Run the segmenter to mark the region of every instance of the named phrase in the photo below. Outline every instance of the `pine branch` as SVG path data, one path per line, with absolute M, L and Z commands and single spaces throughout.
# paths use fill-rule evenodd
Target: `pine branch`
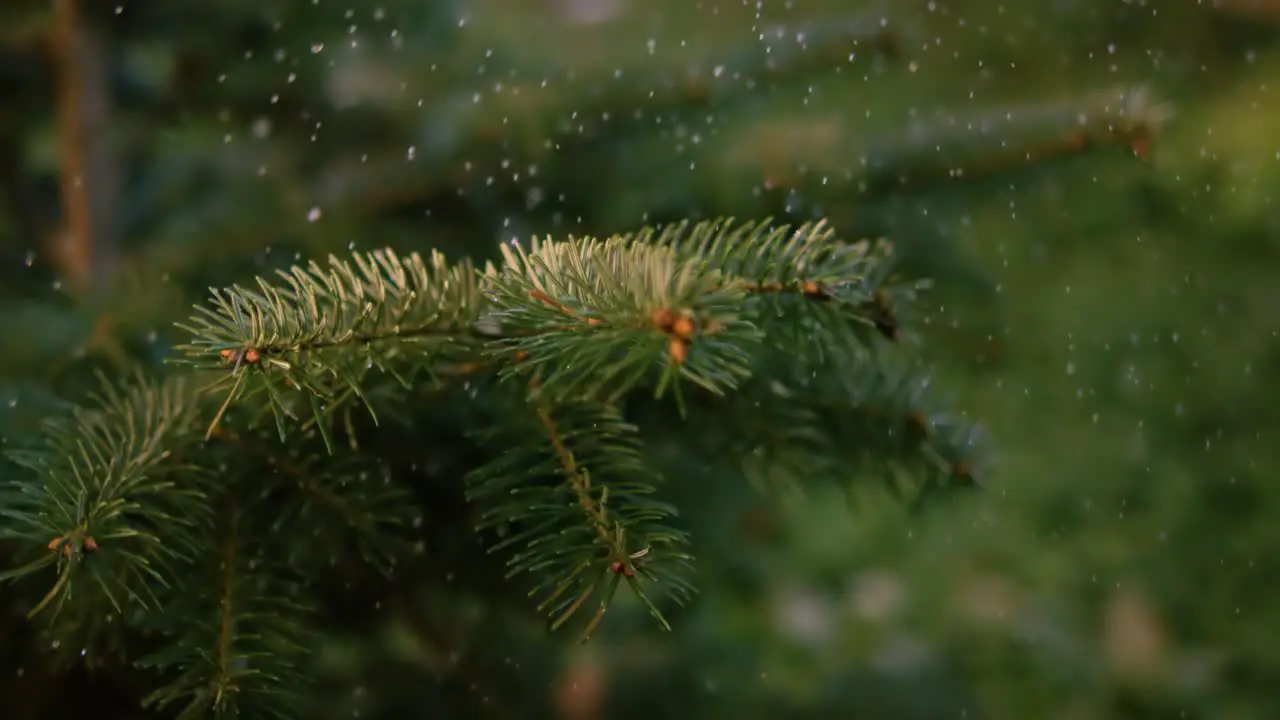
M 701 224 L 690 230 L 684 222 L 662 233 L 642 232 L 635 242 L 671 243 L 683 257 L 699 258 L 748 292 L 745 308 L 750 321 L 762 328 L 768 345 L 801 358 L 821 359 L 834 352 L 838 358 L 871 344 L 870 329 L 891 340 L 899 339 L 895 306 L 912 301 L 923 283 L 897 287 L 887 284 L 893 267 L 891 245 L 885 241 L 848 243 L 841 241 L 825 221 L 805 224 L 797 228 L 771 227 L 770 221 L 737 225 L 728 220 Z
M 320 422 L 347 399 L 360 398 L 371 409 L 363 385 L 368 371 L 377 367 L 407 385 L 416 372 L 496 365 L 503 377 L 539 378 L 543 392 L 552 397 L 619 397 L 656 375 L 658 395 L 681 380 L 715 393 L 726 393 L 750 374 L 751 354 L 765 336 L 758 324 L 785 327 L 766 320 L 783 310 L 777 303 L 801 298 L 811 318 L 786 317 L 785 326 L 836 331 L 850 318 L 886 331 L 878 290 L 887 266 L 882 245 L 840 243 L 823 223 L 775 228 L 767 221 L 741 224 L 722 220 L 610 238 L 574 238 L 564 241 L 534 241 L 528 249 L 503 247 L 503 263 L 472 276 L 467 263 L 451 266 L 437 253 L 428 264 L 415 254 L 403 259 L 388 251 L 357 258 L 358 269 L 334 258 L 328 271 L 313 265 L 280 273 L 283 284 L 258 279 L 256 291 L 237 287 L 214 292 L 213 308 L 201 307 L 184 327 L 196 338 L 182 349 L 197 367 L 222 368 L 226 406 L 249 395 L 266 394 L 283 438 L 287 419 L 299 419 L 302 405 Z M 843 334 L 843 345 L 857 344 L 857 335 Z M 774 342 L 789 343 L 785 333 Z
M 269 482 L 281 485 L 280 503 L 273 512 L 270 532 L 281 537 L 309 537 L 306 554 L 317 567 L 327 567 L 343 552 L 354 549 L 366 563 L 389 576 L 409 546 L 402 533 L 421 519 L 406 485 L 397 481 L 373 458 L 349 450 L 326 456 L 303 443 L 295 443 L 254 448 L 254 456 L 266 457 Z M 302 559 L 291 557 L 291 564 L 300 564 Z
M 439 121 L 470 135 L 449 148 L 466 148 L 466 154 L 442 156 L 439 161 L 454 168 L 430 178 L 420 173 L 402 183 L 372 182 L 356 183 L 376 190 L 360 193 L 362 205 L 387 206 L 409 194 L 423 197 L 438 189 L 442 178 L 448 178 L 451 189 L 458 180 L 479 173 L 485 166 L 474 162 L 474 150 L 503 145 L 504 155 L 511 150 L 531 158 L 545 153 L 549 136 L 571 152 L 583 149 L 582 141 L 606 134 L 614 139 L 629 129 L 644 134 L 652 133 L 652 118 L 758 101 L 759 89 L 821 72 L 863 71 L 870 64 L 898 58 L 903 39 L 894 29 L 883 26 L 880 13 L 856 13 L 849 16 L 800 25 L 761 27 L 758 42 L 734 52 L 698 52 L 674 65 L 650 62 L 628 69 L 626 82 L 618 82 L 612 68 L 546 68 L 533 72 L 534 80 L 506 82 L 492 88 L 477 88 L 471 75 L 464 75 L 456 87 L 437 87 Z M 374 166 L 405 175 L 404 162 Z M 575 107 L 571 123 L 565 119 L 565 107 Z M 404 153 L 398 149 L 389 155 L 399 159 Z
M 484 508 L 482 527 L 507 533 L 496 548 L 520 546 L 512 561 L 512 574 L 535 574 L 541 606 L 563 624 L 592 597 L 602 593 L 600 609 L 586 630 L 589 636 L 623 578 L 642 596 L 641 580 L 660 581 L 661 590 L 682 600 L 689 592 L 682 535 L 665 524 L 675 511 L 647 497 L 657 489 L 628 426 L 612 407 L 630 392 L 651 386 L 656 397 L 686 381 L 713 396 L 725 395 L 760 372 L 776 378 L 775 362 L 812 370 L 816 361 L 830 372 L 865 360 L 876 332 L 894 339 L 898 333 L 885 280 L 891 267 L 887 243 L 842 243 L 823 222 L 791 227 L 726 220 L 653 229 L 604 239 L 534 240 L 528 248 L 503 246 L 503 262 L 476 273 L 467 266 L 383 252 L 357 259 L 359 270 L 333 258 L 330 271 L 313 266 L 281 273 L 282 285 L 259 280 L 253 292 L 239 287 L 215 292 L 213 309 L 201 308 L 186 328 L 196 336 L 184 349 L 192 365 L 223 370 L 216 387 L 227 393 L 223 404 L 265 394 L 282 439 L 299 406 L 311 405 L 312 417 L 297 424 L 327 433 L 327 418 L 348 399 L 359 398 L 373 411 L 371 369 L 380 369 L 403 384 L 420 372 L 472 374 L 489 369 L 496 380 L 533 384 L 532 406 L 521 406 L 500 420 L 498 459 L 476 472 L 469 481 L 470 497 Z M 656 617 L 667 624 L 653 603 L 645 600 Z
M 525 407 L 513 410 L 518 420 L 486 435 L 496 451 L 494 460 L 468 475 L 468 499 L 483 508 L 478 530 L 498 532 L 500 539 L 490 547 L 490 552 L 513 550 L 508 576 L 533 575 L 536 583 L 529 593 L 554 620 L 553 627 L 561 627 L 595 596 L 600 602 L 584 633 L 583 640 L 588 640 L 606 611 L 620 582 L 625 580 L 665 629 L 670 626 L 644 589 L 649 582 L 680 604 L 694 592 L 689 580 L 692 558 L 686 553 L 686 535 L 668 524 L 677 515 L 674 508 L 653 498 L 659 478 L 646 467 L 634 427 L 625 422 L 613 407 L 599 403 L 563 404 L 553 409 L 536 390 Z M 540 443 L 530 443 L 529 436 L 540 437 Z
M 283 441 L 286 436 L 286 419 L 298 420 L 308 411 L 322 432 L 327 433 L 332 412 L 349 399 L 360 399 L 373 412 L 362 387 L 369 370 L 381 369 L 409 388 L 414 377 L 471 344 L 482 299 L 469 264 L 450 265 L 436 252 L 427 260 L 416 254 L 404 259 L 389 250 L 356 256 L 352 262 L 331 258 L 328 270 L 315 263 L 279 272 L 281 283 L 273 284 L 259 278 L 256 290 L 235 287 L 213 293 L 212 308 L 197 306 L 197 313 L 182 327 L 196 337 L 191 344 L 182 348 L 196 367 L 224 369 L 228 364 L 235 368 L 217 386 L 228 390 L 222 411 L 235 401 L 257 394 L 265 395 Z M 210 434 L 222 416 L 220 411 L 210 428 Z M 242 372 L 267 368 L 271 372 Z M 296 390 L 306 391 L 305 400 Z
M 25 470 L 0 486 L 0 538 L 18 540 L 29 561 L 0 575 L 0 581 L 24 577 L 54 565 L 58 578 L 43 600 L 31 611 L 32 616 L 51 605 L 58 608 L 86 583 L 99 589 L 120 614 L 126 606 L 156 607 L 155 588 L 169 587 L 172 566 L 193 556 L 200 544 L 194 529 L 207 512 L 201 471 L 183 465 L 178 454 L 197 439 L 198 396 L 181 377 L 151 382 L 138 376 L 118 388 L 102 379 L 102 389 L 90 406 L 48 421 L 42 441 L 32 447 L 10 451 L 9 458 Z
M 493 309 L 493 318 L 505 332 L 495 356 L 502 362 L 502 375 L 539 379 L 542 392 L 555 398 L 590 397 L 604 394 L 614 401 L 657 372 L 659 393 L 682 379 L 717 394 L 730 390 L 749 373 L 749 347 L 759 342 L 760 332 L 740 316 L 746 286 L 726 281 L 714 267 L 689 254 L 683 256 L 672 247 L 621 235 L 605 240 L 587 238 L 556 242 L 534 242 L 528 250 L 503 246 L 504 267 L 486 267 L 487 290 Z M 698 352 L 689 352 L 694 335 L 699 336 Z M 698 232 L 711 232 L 710 226 L 697 226 Z
M 479 510 L 478 532 L 495 535 L 491 552 L 509 552 L 509 576 L 527 578 L 540 608 L 558 628 L 594 603 L 582 640 L 591 638 L 624 581 L 664 628 L 663 599 L 682 604 L 694 594 L 688 537 L 675 526 L 676 510 L 657 498 L 661 481 L 617 403 L 643 388 L 659 400 L 670 389 L 686 423 L 684 385 L 695 387 L 696 423 L 729 429 L 728 456 L 775 454 L 776 465 L 840 478 L 853 467 L 888 469 L 894 490 L 902 477 L 923 478 L 923 489 L 975 483 L 974 431 L 927 416 L 918 381 L 882 362 L 877 337 L 898 338 L 897 307 L 915 288 L 890 284 L 891 248 L 887 243 L 843 243 L 823 222 L 788 227 L 726 221 L 678 224 L 615 237 L 535 241 L 527 248 L 503 247 L 502 263 L 478 271 L 468 264 L 382 251 L 279 273 L 277 281 L 220 290 L 183 326 L 192 336 L 182 361 L 215 379 L 201 391 L 178 379 L 107 385 L 92 406 L 50 423 L 42 443 L 11 455 L 25 472 L 0 488 L 0 539 L 18 540 L 31 559 L 0 579 L 22 578 L 55 564 L 59 578 L 33 612 L 78 596 L 72 621 L 101 630 L 88 606 L 108 602 L 129 627 L 159 635 L 166 644 L 141 663 L 169 678 L 146 702 L 184 717 L 251 712 L 279 718 L 296 716 L 309 609 L 275 555 L 269 537 L 331 537 L 285 556 L 292 571 L 307 574 L 354 547 L 369 563 L 390 574 L 402 551 L 398 529 L 415 522 L 406 488 L 372 472 L 376 462 L 356 450 L 352 408 L 378 413 L 398 410 L 419 380 L 472 382 L 470 396 L 500 408 L 484 437 L 492 459 L 466 477 L 467 497 Z M 214 485 L 183 457 L 188 451 L 255 482 L 252 489 Z M 352 450 L 335 449 L 332 424 L 343 418 Z M 223 394 L 208 426 L 202 399 L 211 390 Z
M 732 418 L 719 433 L 729 443 L 718 454 L 746 458 L 797 479 L 816 477 L 848 478 L 852 483 L 879 474 L 891 494 L 913 505 L 940 489 L 977 487 L 986 464 L 977 427 L 950 413 L 938 412 L 928 396 L 930 379 L 921 373 L 890 366 L 875 355 L 841 373 L 802 372 L 790 367 L 767 383 L 757 382 L 733 399 L 733 407 L 708 407 L 716 416 Z
M 850 185 L 863 195 L 923 190 L 931 185 L 953 183 L 1028 168 L 1040 163 L 1114 147 L 1129 148 L 1136 157 L 1147 158 L 1152 140 L 1175 116 L 1171 104 L 1161 101 L 1150 87 L 1139 85 L 1099 89 L 1059 101 L 1025 102 L 960 111 L 942 111 L 908 125 L 865 131 L 852 127 L 843 118 L 799 116 L 777 119 L 751 128 L 721 153 L 729 160 L 724 170 L 762 179 L 767 190 L 796 190 L 811 198 L 847 200 Z
M 209 553 L 192 564 L 198 575 L 153 621 L 149 629 L 167 640 L 163 649 L 138 660 L 137 665 L 168 677 L 168 682 L 145 699 L 143 705 L 154 710 L 175 712 L 179 719 L 242 717 L 248 711 L 255 717 L 296 718 L 312 680 L 301 666 L 310 653 L 309 605 L 298 597 L 298 588 L 287 581 L 290 573 L 275 563 L 252 525 L 256 512 L 229 493 L 219 500 L 217 517 L 207 524 Z
M 1208 6 L 1223 12 L 1266 22 L 1280 22 L 1280 3 L 1276 0 L 1218 0 Z

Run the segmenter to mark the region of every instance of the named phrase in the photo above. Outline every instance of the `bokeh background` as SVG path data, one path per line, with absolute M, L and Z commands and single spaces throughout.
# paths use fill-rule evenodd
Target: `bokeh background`
M 567 634 L 549 635 L 515 586 L 458 579 L 452 572 L 474 548 L 464 536 L 408 589 L 367 601 L 315 642 L 324 717 L 836 717 L 915 720 L 938 718 L 1280 718 L 1280 448 L 1280 2 L 1068 0 L 1054 2 L 798 0 L 224 0 L 214 3 L 6 0 L 0 12 L 0 437 L 18 433 L 93 381 L 86 367 L 161 361 L 176 336 L 172 326 L 210 285 L 225 285 L 301 259 L 383 246 L 489 257 L 500 243 L 537 234 L 608 233 L 673 219 L 720 216 L 830 219 L 846 237 L 892 237 L 910 273 L 934 279 L 911 332 L 936 372 L 933 389 L 985 426 L 996 455 L 983 491 L 919 514 L 876 491 L 847 504 L 838 483 L 811 482 L 764 492 L 737 473 L 686 473 L 677 492 L 699 546 L 701 596 L 663 635 L 638 613 L 621 613 L 583 649 Z M 0 589 L 0 692 L 10 718 L 140 717 L 133 704 L 147 682 L 122 663 L 56 666 L 58 643 L 30 628 L 21 594 Z M 461 463 L 442 447 L 429 463 Z

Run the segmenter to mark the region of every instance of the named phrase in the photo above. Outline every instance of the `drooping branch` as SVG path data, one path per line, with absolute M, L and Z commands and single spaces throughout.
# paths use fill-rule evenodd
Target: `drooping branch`
M 177 455 L 197 438 L 199 395 L 183 377 L 160 382 L 137 378 L 118 387 L 105 381 L 93 404 L 48 422 L 43 440 L 30 447 L 9 449 L 8 457 L 25 471 L 0 484 L 0 506 L 3 510 L 0 538 L 25 540 L 32 557 L 25 565 L 0 573 L 0 580 L 17 579 L 55 565 L 59 578 L 37 610 L 60 603 L 79 585 L 98 586 L 118 611 L 127 604 L 154 608 L 156 589 L 168 585 L 170 567 L 189 560 L 196 548 L 195 529 L 207 512 L 201 471 L 183 466 Z M 184 470 L 184 483 L 175 483 L 172 475 Z
M 310 677 L 302 668 L 312 650 L 307 641 L 314 608 L 294 581 L 291 571 L 262 550 L 262 505 L 232 489 L 214 500 L 214 515 L 206 525 L 205 555 L 189 570 L 189 584 L 171 598 L 166 611 L 144 621 L 149 633 L 168 639 L 170 644 L 137 660 L 137 665 L 168 677 L 169 682 L 143 699 L 143 706 L 158 711 L 173 711 L 177 717 L 239 717 L 250 707 L 261 712 L 263 717 L 286 717 L 298 711 L 310 686 Z
M 648 467 L 639 444 L 637 427 L 625 422 L 615 408 L 595 402 L 549 404 L 535 389 L 531 397 L 511 407 L 517 421 L 482 436 L 496 450 L 494 459 L 468 475 L 468 499 L 481 510 L 480 531 L 497 534 L 489 552 L 510 551 L 509 576 L 529 576 L 533 583 L 530 593 L 559 628 L 594 598 L 600 604 L 584 631 L 584 640 L 591 636 L 620 584 L 625 581 L 664 628 L 671 627 L 645 588 L 650 586 L 680 604 L 692 594 L 687 535 L 671 526 L 676 509 L 654 497 L 662 479 Z

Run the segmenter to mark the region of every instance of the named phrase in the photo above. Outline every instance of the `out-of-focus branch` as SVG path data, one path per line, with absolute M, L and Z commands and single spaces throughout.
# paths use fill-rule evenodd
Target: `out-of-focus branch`
M 1232 14 L 1275 23 L 1280 21 L 1280 0 L 1214 0 L 1212 7 Z
M 103 35 L 83 21 L 76 0 L 54 0 L 53 52 L 58 75 L 57 88 L 61 189 L 64 222 L 54 241 L 52 252 L 70 288 L 77 292 L 89 291 L 99 280 L 115 256 L 114 217 L 116 182 L 115 165 L 107 132 L 110 112 L 109 64 Z
M 606 678 L 598 657 L 587 654 L 573 655 L 562 676 L 555 685 L 553 701 L 557 716 L 561 720 L 596 720 L 601 716 L 606 690 Z

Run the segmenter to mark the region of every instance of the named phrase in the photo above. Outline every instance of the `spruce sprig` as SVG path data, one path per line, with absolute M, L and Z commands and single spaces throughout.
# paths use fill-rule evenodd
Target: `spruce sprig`
M 665 629 L 671 626 L 644 589 L 650 584 L 682 605 L 693 593 L 687 535 L 672 524 L 678 511 L 655 497 L 659 479 L 643 458 L 636 427 L 624 421 L 616 409 L 599 402 L 564 403 L 553 407 L 536 390 L 524 403 L 513 407 L 512 423 L 484 434 L 496 458 L 468 475 L 468 499 L 482 508 L 477 530 L 500 533 L 490 552 L 511 551 L 509 576 L 534 575 L 534 585 L 529 592 L 559 628 L 592 598 L 598 596 L 597 610 L 582 636 L 589 640 L 621 581 L 625 581 Z
M 493 423 L 479 438 L 490 459 L 466 476 L 466 495 L 479 514 L 475 530 L 487 537 L 556 628 L 594 606 L 582 636 L 589 639 L 624 582 L 665 628 L 664 601 L 684 603 L 694 594 L 691 544 L 642 443 L 630 400 L 643 391 L 660 407 L 671 395 L 684 422 L 702 425 L 702 436 L 730 437 L 720 454 L 772 458 L 813 474 L 804 456 L 877 462 L 898 477 L 922 478 L 923 488 L 974 484 L 974 430 L 927 413 L 922 384 L 884 360 L 877 347 L 899 335 L 895 308 L 914 288 L 891 284 L 892 260 L 887 243 L 844 243 L 822 222 L 791 227 L 723 221 L 680 224 L 602 239 L 586 237 L 503 248 L 501 261 L 478 269 L 465 262 L 380 251 L 290 269 L 269 280 L 218 290 L 182 325 L 192 336 L 179 361 L 198 373 L 110 383 L 85 407 L 50 422 L 40 442 L 8 453 L 20 471 L 0 485 L 0 540 L 14 540 L 26 557 L 0 579 L 26 578 L 54 566 L 57 576 L 34 612 L 76 601 L 82 618 L 109 602 L 125 626 L 160 639 L 160 648 L 140 663 L 169 679 L 147 702 L 186 713 L 252 711 L 287 718 L 304 680 L 305 639 L 311 620 L 306 589 L 325 565 L 350 549 L 387 574 L 406 550 L 400 530 L 410 523 L 410 490 L 355 446 L 354 410 L 394 419 L 425 388 L 457 383 Z M 311 552 L 272 556 L 272 536 L 323 536 Z M 353 448 L 337 448 L 338 429 Z M 820 467 L 834 476 L 849 468 Z
M 719 417 L 717 431 L 703 436 L 710 456 L 743 458 L 743 464 L 791 478 L 845 477 L 856 483 L 879 477 L 889 493 L 914 506 L 945 488 L 976 486 L 989 462 L 979 426 L 939 407 L 937 399 L 930 396 L 931 378 L 923 371 L 886 361 L 882 353 L 868 353 L 862 363 L 842 373 L 791 373 L 762 382 L 752 381 L 731 399 L 730 408 L 701 405 L 691 421 L 704 425 Z
M 655 378 L 658 395 L 682 380 L 721 395 L 749 375 L 750 348 L 762 338 L 757 328 L 741 317 L 745 287 L 725 280 L 717 268 L 692 255 L 679 253 L 671 246 L 619 236 L 604 240 L 584 239 L 533 243 L 528 250 L 504 247 L 502 267 L 487 266 L 485 274 L 494 317 L 505 333 L 496 346 L 504 377 L 540 378 L 541 393 L 552 398 L 594 397 L 603 394 L 614 402 L 643 382 Z
M 264 394 L 282 439 L 291 425 L 317 425 L 328 441 L 329 418 L 347 399 L 358 398 L 376 412 L 370 400 L 375 368 L 408 387 L 416 377 L 489 372 L 496 385 L 521 388 L 534 404 L 503 419 L 501 457 L 472 476 L 468 494 L 485 508 L 482 528 L 513 532 L 499 546 L 513 549 L 513 572 L 538 574 L 534 589 L 560 624 L 600 588 L 594 577 L 616 576 L 640 590 L 638 578 L 666 578 L 668 593 L 680 596 L 688 589 L 685 551 L 653 552 L 637 576 L 625 538 L 676 547 L 682 537 L 667 526 L 673 510 L 651 499 L 658 486 L 615 413 L 619 402 L 635 389 L 648 388 L 658 399 L 671 389 L 682 412 L 686 384 L 713 397 L 727 395 L 749 380 L 775 377 L 782 349 L 782 372 L 813 372 L 813 357 L 834 360 L 825 370 L 863 363 L 875 330 L 893 337 L 884 300 L 891 261 L 885 243 L 844 243 L 822 221 L 793 227 L 719 219 L 603 238 L 536 239 L 526 247 L 503 246 L 501 260 L 477 271 L 433 253 L 430 261 L 385 251 L 358 256 L 354 264 L 331 258 L 329 270 L 314 265 L 279 273 L 279 281 L 221 290 L 184 326 L 194 334 L 185 361 L 222 372 L 214 387 L 225 393 L 223 406 Z M 540 418 L 543 429 L 513 432 L 523 416 Z M 562 437 L 587 407 L 592 421 Z M 556 482 L 522 481 L 528 472 Z M 310 418 L 302 420 L 298 409 L 310 407 Z
M 68 416 L 48 419 L 43 437 L 31 446 L 12 449 L 6 455 L 23 470 L 0 486 L 0 539 L 18 539 L 29 561 L 0 574 L 0 581 L 19 579 L 54 565 L 58 579 L 30 614 L 60 606 L 87 584 L 106 598 L 118 613 L 136 606 L 156 608 L 156 590 L 171 586 L 174 566 L 190 559 L 199 547 L 197 528 L 207 514 L 205 473 L 181 460 L 182 450 L 198 440 L 199 397 L 186 378 L 176 377 L 157 383 L 136 375 L 118 386 L 101 377 L 102 390 Z
M 873 344 L 870 336 L 877 333 L 895 341 L 898 337 L 894 308 L 914 301 L 916 292 L 928 285 L 922 281 L 909 284 L 891 282 L 894 263 L 891 244 L 884 240 L 843 242 L 824 220 L 795 228 L 772 226 L 768 220 L 735 225 L 731 219 L 693 225 L 684 222 L 662 232 L 643 231 L 637 235 L 635 242 L 670 244 L 684 257 L 698 258 L 749 293 L 743 308 L 750 321 L 761 329 L 768 345 L 807 363 L 846 358 Z
M 216 498 L 216 512 L 206 527 L 205 555 L 191 569 L 188 591 L 174 595 L 164 613 L 149 618 L 144 628 L 164 642 L 161 649 L 137 659 L 136 664 L 169 680 L 143 700 L 143 707 L 170 712 L 182 720 L 209 717 L 237 717 L 251 707 L 255 716 L 284 719 L 296 717 L 312 679 L 305 666 L 310 653 L 308 629 L 313 622 L 311 604 L 302 596 L 290 570 L 263 552 L 261 537 L 255 526 L 261 503 L 246 502 L 242 492 L 231 490 Z
M 279 272 L 275 284 L 259 277 L 253 289 L 238 286 L 212 291 L 211 306 L 196 306 L 196 314 L 180 327 L 193 335 L 191 343 L 183 348 L 186 362 L 196 367 L 224 369 L 230 363 L 236 371 L 221 374 L 215 386 L 226 390 L 224 403 L 210 425 L 210 434 L 230 404 L 251 395 L 264 395 L 283 441 L 287 435 L 287 422 L 309 414 L 330 443 L 330 419 L 349 400 L 359 400 L 377 420 L 376 411 L 365 391 L 365 377 L 376 368 L 409 389 L 418 375 L 435 371 L 434 364 L 468 347 L 483 300 L 469 262 L 450 264 L 440 253 L 402 257 L 390 250 L 355 255 L 351 261 L 330 257 L 328 269 L 316 263 Z M 237 370 L 258 366 L 271 370 L 249 376 Z

